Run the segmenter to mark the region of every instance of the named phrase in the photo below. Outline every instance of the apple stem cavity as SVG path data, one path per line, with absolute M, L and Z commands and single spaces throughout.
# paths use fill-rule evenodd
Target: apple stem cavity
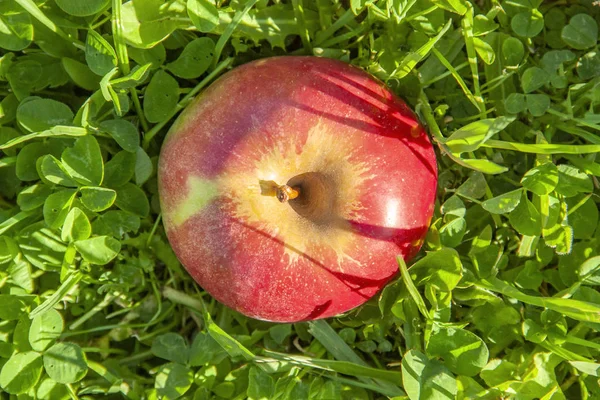
M 336 196 L 337 190 L 330 180 L 326 178 L 323 174 L 315 172 L 308 172 L 293 177 L 286 184 L 280 185 L 274 181 L 268 181 L 260 180 L 261 195 L 275 197 L 282 203 L 287 203 L 301 216 L 315 223 L 320 224 L 331 222 L 335 217 L 336 213 Z

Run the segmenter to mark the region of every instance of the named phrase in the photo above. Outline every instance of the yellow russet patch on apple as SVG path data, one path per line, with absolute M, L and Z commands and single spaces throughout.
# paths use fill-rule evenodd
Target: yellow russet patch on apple
M 222 193 L 233 201 L 235 208 L 235 217 L 258 228 L 266 234 L 282 241 L 285 246 L 285 253 L 289 259 L 289 264 L 293 264 L 301 255 L 305 255 L 317 262 L 323 262 L 325 257 L 322 253 L 323 249 L 330 248 L 336 253 L 340 271 L 342 261 L 351 259 L 347 253 L 355 237 L 348 220 L 356 220 L 358 211 L 362 208 L 359 200 L 361 196 L 365 181 L 372 178 L 366 163 L 351 161 L 355 150 L 351 138 L 338 136 L 325 123 L 318 123 L 308 131 L 307 141 L 300 147 L 293 136 L 276 146 L 269 147 L 256 143 L 254 148 L 258 149 L 254 162 L 254 168 L 244 168 L 235 163 L 244 163 L 236 158 L 230 159 L 227 173 L 221 177 Z M 318 224 L 297 214 L 290 204 L 282 204 L 276 198 L 262 195 L 259 181 L 274 181 L 280 184 L 286 184 L 292 177 L 309 172 L 317 172 L 324 175 L 336 189 L 333 203 L 334 217 L 330 223 Z
M 196 176 L 190 175 L 187 180 L 187 196 L 178 204 L 170 210 L 164 210 L 163 214 L 170 227 L 174 228 L 182 224 L 192 216 L 200 211 L 213 199 L 218 195 L 218 184 L 211 180 L 207 180 Z

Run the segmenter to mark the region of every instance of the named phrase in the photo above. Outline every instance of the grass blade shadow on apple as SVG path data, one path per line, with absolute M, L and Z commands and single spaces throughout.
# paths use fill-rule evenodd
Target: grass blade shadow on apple
M 397 272 L 396 255 L 401 254 L 407 261 L 419 250 L 432 216 L 437 180 L 435 154 L 427 135 L 410 109 L 397 97 L 363 71 L 339 61 L 312 57 L 275 57 L 249 63 L 230 71 L 214 83 L 187 108 L 171 128 L 164 142 L 159 162 L 159 190 L 165 227 L 170 242 L 179 259 L 196 281 L 220 302 L 250 317 L 277 322 L 289 322 L 331 317 L 362 304 L 379 291 Z

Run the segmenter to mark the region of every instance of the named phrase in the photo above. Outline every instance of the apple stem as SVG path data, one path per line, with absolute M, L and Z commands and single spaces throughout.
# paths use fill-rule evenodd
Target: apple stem
M 300 194 L 299 188 L 290 186 L 285 184 L 284 185 L 280 185 L 273 181 L 264 181 L 260 180 L 261 193 L 262 195 L 276 197 L 281 203 L 285 203 L 290 200 L 297 198 Z
M 298 197 L 300 193 L 298 189 L 299 188 L 294 188 L 284 184 L 277 187 L 276 194 L 277 199 L 282 203 L 284 203 L 290 200 L 294 199 Z

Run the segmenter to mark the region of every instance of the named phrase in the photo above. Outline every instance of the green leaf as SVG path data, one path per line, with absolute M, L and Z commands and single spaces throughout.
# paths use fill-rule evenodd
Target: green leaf
M 543 232 L 544 236 L 545 244 L 550 247 L 554 249 L 556 253 L 562 255 L 571 253 L 573 245 L 573 241 L 574 235 L 572 226 L 557 224 L 553 229 Z
M 535 207 L 527 198 L 523 192 L 521 200 L 515 209 L 508 215 L 509 221 L 516 231 L 523 235 L 534 236 L 541 234 L 542 229 L 542 225 L 540 213 Z
M 41 354 L 33 351 L 29 351 L 21 353 L 15 353 L 4 365 L 0 374 L 0 386 L 8 393 L 15 395 L 25 393 L 35 386 L 41 377 L 42 369 L 42 363 Z
M 570 364 L 575 368 L 581 372 L 585 374 L 597 377 L 600 377 L 600 364 L 598 363 L 589 362 L 583 361 L 569 361 Z
M 493 49 L 490 44 L 479 38 L 475 37 L 473 40 L 474 46 L 477 53 L 481 59 L 486 64 L 491 65 L 495 60 L 495 54 Z
M 286 44 L 286 40 L 291 35 L 300 35 L 301 33 L 298 21 L 296 17 L 294 9 L 289 4 L 285 5 L 280 3 L 263 8 L 248 9 L 245 13 L 243 9 L 241 9 L 235 13 L 233 9 L 229 12 L 220 11 L 219 16 L 219 24 L 212 32 L 226 38 L 230 35 L 235 38 L 239 38 L 257 43 L 263 40 L 268 41 L 272 47 L 279 47 L 285 50 Z M 319 14 L 305 6 L 303 10 L 304 27 L 312 37 L 319 28 Z M 252 6 L 253 2 L 245 4 Z
M 488 18 L 487 16 L 479 14 L 474 17 L 473 24 L 473 36 L 482 36 L 487 34 L 497 29 L 499 25 Z M 466 6 L 465 9 L 466 12 Z
M 457 189 L 456 193 L 464 197 L 477 199 L 483 197 L 486 193 L 487 183 L 482 173 L 476 172 L 470 174 L 469 178 Z
M 92 225 L 93 232 L 98 235 L 111 235 L 117 238 L 122 238 L 125 233 L 133 232 L 137 232 L 140 226 L 140 218 L 127 212 L 116 210 L 110 210 L 97 217 Z
M 430 39 L 422 46 L 417 50 L 406 55 L 392 74 L 396 79 L 401 79 L 408 75 L 420 61 L 426 57 L 435 45 L 438 42 L 451 26 L 451 21 L 449 20 L 439 32 L 436 36 Z
M 189 349 L 184 339 L 181 335 L 174 333 L 165 333 L 155 338 L 152 342 L 151 352 L 156 356 L 164 359 L 182 364 L 187 364 Z
M 76 207 L 73 207 L 66 217 L 61 232 L 61 239 L 65 242 L 70 242 L 87 239 L 91 234 L 91 225 L 88 218 L 85 213 Z
M 419 286 L 425 284 L 430 285 L 440 291 L 449 293 L 455 288 L 461 279 L 463 266 L 459 254 L 456 250 L 449 248 L 443 248 L 437 251 L 427 253 L 427 255 L 412 265 L 410 269 L 411 276 L 415 284 Z
M 275 387 L 275 383 L 272 377 L 261 369 L 257 367 L 251 367 L 249 372 L 248 379 L 249 379 L 248 384 L 247 395 L 249 400 L 268 400 L 273 398 Z
M 126 183 L 131 180 L 134 175 L 136 163 L 136 155 L 126 151 L 121 151 L 115 155 L 106 163 L 104 185 L 114 189 L 124 185 Z
M 131 0 L 121 6 L 121 16 L 124 38 L 130 45 L 140 48 L 150 48 L 162 41 L 174 31 L 179 28 L 186 28 L 189 24 L 185 7 L 185 3 L 173 0 L 164 1 L 162 0 Z
M 104 265 L 108 263 L 117 256 L 121 248 L 121 243 L 117 240 L 108 236 L 97 236 L 89 239 L 77 241 L 74 243 L 77 250 L 85 260 L 93 264 Z
M 219 23 L 219 13 L 213 2 L 206 0 L 187 0 L 187 12 L 189 17 L 196 28 L 201 32 L 211 32 Z
M 136 66 L 132 69 L 130 73 L 123 77 L 114 79 L 110 81 L 111 86 L 115 88 L 122 89 L 127 89 L 135 87 L 140 85 L 145 82 L 148 76 L 149 76 L 149 72 L 152 67 L 152 63 L 148 62 L 140 66 Z
M 577 63 L 577 73 L 582 80 L 588 80 L 600 76 L 600 53 L 597 51 L 591 51 L 580 58 Z
M 547 72 L 552 74 L 556 73 L 559 68 L 565 63 L 575 60 L 575 54 L 568 50 L 552 50 L 545 53 L 541 59 L 540 63 Z
M 22 181 L 32 181 L 40 179 L 36 167 L 37 159 L 48 153 L 47 150 L 43 143 L 35 142 L 37 143 L 31 143 L 27 145 L 18 153 L 16 163 L 16 168 L 15 172 L 17 177 Z
M 44 203 L 43 212 L 45 223 L 51 228 L 57 229 L 62 226 L 75 198 L 77 191 L 73 189 L 65 189 L 54 193 L 47 197 Z
M 504 172 L 508 171 L 508 167 L 501 166 L 484 158 L 482 159 L 461 159 L 461 164 L 476 171 L 483 173 L 492 175 L 504 173 Z
M 76 140 L 74 145 L 64 150 L 61 157 L 63 165 L 69 174 L 78 182 L 84 185 L 97 186 L 101 184 L 104 174 L 104 166 L 99 145 L 95 137 L 88 135 Z
M 480 375 L 483 380 L 488 386 L 493 387 L 503 383 L 512 381 L 517 379 L 518 374 L 517 365 L 507 360 L 501 359 L 492 359 L 486 366 Z
M 591 239 L 598 226 L 599 213 L 597 204 L 594 202 L 593 197 L 589 197 L 585 200 L 585 196 L 578 196 L 570 197 L 565 200 L 569 211 L 568 220 L 569 224 L 572 226 L 575 239 Z M 579 203 L 583 200 L 583 204 Z
M 51 99 L 33 98 L 30 100 L 22 101 L 17 110 L 17 121 L 22 127 L 30 132 L 37 132 L 46 130 L 52 128 L 56 125 L 69 125 L 73 122 L 74 115 L 70 108 L 65 104 Z
M 520 93 L 512 93 L 504 100 L 506 111 L 512 114 L 517 114 L 526 110 L 527 109 L 526 100 L 526 96 Z
M 440 237 L 442 244 L 446 247 L 452 248 L 456 247 L 461 243 L 466 232 L 467 228 L 466 220 L 463 218 L 457 218 L 443 225 L 440 229 Z
M 166 68 L 176 76 L 185 79 L 193 79 L 198 77 L 205 73 L 211 64 L 214 55 L 215 43 L 210 37 L 201 37 L 194 40 L 187 44 L 176 60 L 166 65 Z M 200 1 L 198 0 L 190 0 L 193 1 Z
M 126 184 L 116 189 L 117 193 L 117 198 L 115 204 L 122 210 L 130 212 L 141 217 L 147 216 L 149 212 L 149 203 L 146 194 L 137 186 L 131 183 L 126 183 Z
M 3 98 L 0 102 L 0 124 L 4 125 L 8 124 L 13 121 L 16 117 L 16 113 L 19 103 L 19 101 L 15 95 L 11 93 Z M 9 140 L 19 135 L 18 131 L 13 128 L 5 126 L 1 126 L 0 129 L 0 143 L 4 143 Z
M 442 9 L 450 11 L 456 13 L 460 15 L 464 15 L 467 11 L 469 6 L 467 0 L 432 0 L 432 2 Z M 481 17 L 479 14 L 476 18 L 477 21 L 477 17 Z M 477 25 L 481 27 L 481 23 Z
M 453 153 L 471 152 L 477 149 L 485 142 L 496 134 L 505 129 L 508 125 L 514 121 L 515 117 L 503 117 L 505 116 L 492 119 L 485 119 L 471 123 L 462 127 L 456 131 L 447 139 L 446 144 Z
M 129 56 L 139 65 L 147 65 L 148 63 L 150 69 L 157 69 L 165 62 L 166 58 L 166 51 L 164 46 L 161 42 L 153 47 L 148 49 L 132 48 L 128 49 Z
M 149 179 L 153 172 L 153 166 L 152 162 L 150 158 L 144 150 L 139 146 L 136 153 L 135 172 L 135 180 L 137 185 L 140 186 L 146 182 Z
M 106 120 L 100 123 L 99 128 L 110 135 L 124 150 L 131 152 L 136 152 L 140 142 L 139 134 L 137 128 L 132 123 L 127 120 L 121 119 L 114 119 L 110 120 Z
M 530 10 L 518 13 L 511 20 L 511 27 L 514 32 L 518 35 L 526 38 L 530 38 L 538 35 L 542 30 L 544 26 L 544 18 L 542 14 L 536 9 L 530 9 Z
M 0 294 L 0 301 L 2 305 L 0 308 L 0 319 L 6 321 L 15 320 L 20 318 L 23 313 L 25 308 L 25 304 L 18 297 L 14 295 L 4 294 Z
M 526 289 L 537 290 L 541 284 L 544 278 L 540 270 L 540 265 L 536 262 L 528 260 L 522 270 L 520 271 L 515 280 L 515 284 L 520 287 Z
M 177 399 L 187 392 L 193 383 L 193 371 L 186 367 L 180 364 L 171 362 L 160 367 L 157 373 L 155 381 L 155 386 L 159 398 L 167 400 Z
M 44 182 L 69 187 L 78 187 L 77 183 L 70 177 L 60 160 L 51 155 L 45 155 L 38 159 L 38 172 L 40 177 Z
M 544 70 L 538 67 L 529 67 L 523 74 L 521 78 L 521 85 L 525 93 L 529 93 L 534 91 L 542 87 L 550 82 L 550 75 Z
M 91 70 L 87 65 L 75 60 L 70 58 L 65 57 L 61 59 L 63 67 L 67 73 L 74 83 L 84 89 L 91 91 L 97 90 L 99 87 L 100 78 L 94 73 Z
M 550 107 L 550 97 L 545 94 L 528 94 L 525 96 L 527 107 L 532 115 L 532 116 L 537 117 L 542 116 Z
M 115 191 L 111 189 L 100 187 L 80 187 L 81 197 L 81 201 L 84 206 L 91 211 L 98 212 L 103 211 L 107 209 L 112 206 L 115 201 L 117 195 Z
M 523 335 L 525 339 L 534 343 L 540 343 L 547 339 L 547 334 L 542 326 L 538 323 L 533 320 L 529 319 L 524 320 L 522 326 Z
M 556 187 L 559 179 L 557 166 L 551 162 L 548 162 L 528 170 L 520 181 L 524 188 L 540 196 L 551 193 Z
M 47 197 L 52 193 L 52 189 L 46 184 L 39 183 L 34 185 L 27 187 L 20 192 L 17 197 L 17 203 L 22 211 L 28 211 L 33 210 L 43 205 Z
M 488 364 L 489 352 L 487 347 L 483 340 L 473 333 L 466 330 L 452 327 L 446 327 L 434 324 L 426 349 L 428 356 L 442 358 L 446 367 L 456 374 L 468 376 L 475 376 Z
M 98 75 L 103 76 L 111 71 L 115 67 L 117 66 L 117 58 L 116 53 L 112 46 L 99 34 L 93 30 L 88 30 L 85 52 L 85 56 L 86 62 L 92 72 Z
M 43 356 L 43 362 L 45 370 L 50 378 L 59 383 L 67 384 L 76 382 L 82 379 L 86 375 L 88 367 L 86 356 L 80 346 L 74 343 L 64 342 L 55 344 L 46 351 Z
M 56 309 L 51 309 L 46 312 L 33 318 L 29 331 L 29 342 L 33 350 L 41 352 L 45 350 L 59 338 L 64 328 L 64 322 L 60 313 Z
M 458 217 L 464 217 L 466 213 L 466 208 L 463 201 L 461 200 L 459 196 L 453 195 L 445 201 L 443 205 L 441 206 L 441 210 L 442 214 L 446 215 L 450 215 Z
M 594 18 L 586 14 L 577 14 L 571 18 L 568 25 L 564 26 L 561 32 L 561 37 L 564 42 L 571 47 L 578 50 L 583 50 L 596 45 L 598 38 L 598 25 Z
M 566 164 L 562 164 L 558 166 L 558 183 L 556 187 L 556 192 L 567 197 L 571 197 L 576 195 L 579 193 L 588 193 L 593 191 L 593 184 L 589 176 L 576 168 Z
M 525 52 L 523 44 L 519 39 L 512 37 L 508 37 L 503 41 L 502 46 L 503 64 L 507 66 L 517 66 L 523 59 Z
M 153 76 L 149 84 L 146 89 L 143 104 L 144 114 L 150 122 L 158 123 L 169 117 L 177 105 L 179 98 L 179 86 L 176 80 L 166 72 L 158 70 Z
M 78 17 L 82 17 L 94 15 L 100 12 L 104 9 L 109 5 L 110 0 L 88 0 L 84 1 L 74 0 L 55 0 L 57 5 L 64 11 L 68 14 Z
M 33 39 L 33 27 L 29 13 L 21 7 L 16 2 L 8 1 L 0 2 L 0 48 L 10 51 L 19 51 L 28 47 L 31 43 Z
M 222 360 L 227 357 L 227 354 L 223 348 L 206 332 L 199 332 L 194 339 L 190 349 L 189 358 L 189 362 L 190 366 L 200 366 L 209 363 L 217 364 Z
M 58 383 L 49 378 L 45 378 L 38 386 L 36 395 L 38 399 L 43 400 L 68 400 L 71 398 L 68 389 L 65 385 Z
M 402 379 L 404 388 L 410 400 L 415 400 L 434 399 L 438 400 L 447 399 L 454 399 L 458 391 L 456 379 L 454 377 L 443 364 L 435 360 L 429 360 L 426 355 L 417 350 L 411 350 L 406 353 L 402 359 Z
M 279 324 L 274 326 L 269 329 L 269 335 L 277 344 L 282 345 L 286 338 L 291 334 L 292 328 L 291 324 Z
M 521 200 L 522 194 L 521 188 L 516 190 L 504 193 L 491 199 L 486 200 L 482 203 L 482 207 L 487 211 L 494 214 L 504 214 L 509 213 L 515 209 L 519 204 Z

